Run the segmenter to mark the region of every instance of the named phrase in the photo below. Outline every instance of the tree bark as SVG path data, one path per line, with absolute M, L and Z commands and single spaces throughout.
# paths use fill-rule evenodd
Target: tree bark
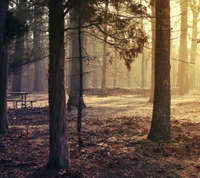
M 50 126 L 49 128 L 50 138 L 49 151 L 50 149 L 48 166 L 53 169 L 58 168 L 69 168 L 70 164 L 69 150 L 68 141 L 67 129 L 66 108 L 66 101 L 64 75 L 64 17 L 63 0 L 49 0 L 49 38 L 50 44 L 49 51 L 50 55 L 49 68 L 49 121 Z
M 8 9 L 8 0 L 1 0 L 0 3 L 0 101 L 1 105 L 0 110 L 0 134 L 4 134 L 8 132 L 9 131 L 7 117 L 7 79 L 8 67 L 7 48 L 3 46 L 3 37 L 5 25 L 7 9 Z
M 0 134 L 4 134 L 8 132 L 9 132 L 7 116 L 7 87 L 8 69 L 8 58 L 7 49 L 6 47 L 2 49 L 0 55 L 0 88 L 0 101 L 1 105 L 0 110 Z
M 170 98 L 171 100 L 170 91 L 170 4 L 169 0 L 157 0 L 156 3 L 156 39 L 155 62 L 155 85 L 154 96 L 153 111 L 153 115 L 150 132 L 147 138 L 153 141 L 166 141 L 171 139 L 170 115 Z

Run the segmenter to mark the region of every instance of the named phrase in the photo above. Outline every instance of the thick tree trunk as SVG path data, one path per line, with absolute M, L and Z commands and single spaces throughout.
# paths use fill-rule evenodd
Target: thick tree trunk
M 50 142 L 49 149 L 50 149 L 48 166 L 53 169 L 56 168 L 69 168 L 70 164 L 69 150 L 68 145 L 67 125 L 66 112 L 66 99 L 64 81 L 64 27 L 63 0 L 49 0 L 49 32 L 50 50 L 49 73 L 49 112 L 50 130 L 49 128 L 50 136 Z
M 5 23 L 6 19 L 6 15 L 8 7 L 8 0 L 1 0 L 0 3 L 0 101 L 1 105 L 0 110 L 0 134 L 3 134 L 8 132 L 9 131 L 8 127 L 7 114 L 7 79 L 8 65 L 7 50 L 4 46 L 3 48 L 3 38 Z
M 2 50 L 3 46 L 3 37 L 5 25 L 6 17 L 6 15 L 8 7 L 8 0 L 1 0 L 0 3 L 0 51 Z
M 160 141 L 158 140 L 166 141 L 171 139 L 170 116 L 170 60 L 170 5 L 169 0 L 156 0 L 156 40 L 155 63 L 155 86 L 153 111 L 153 115 L 150 132 L 148 136 L 149 139 L 155 141 Z
M 0 134 L 4 134 L 8 132 L 9 131 L 7 117 L 7 88 L 8 64 L 7 49 L 5 48 L 1 50 L 0 57 L 0 101 L 1 105 L 0 110 Z

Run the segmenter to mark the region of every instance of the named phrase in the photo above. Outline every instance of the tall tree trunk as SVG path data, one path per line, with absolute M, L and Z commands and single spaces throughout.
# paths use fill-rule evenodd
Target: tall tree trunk
M 181 26 L 180 41 L 179 58 L 180 61 L 178 69 L 178 79 L 177 83 L 179 84 L 179 94 L 182 95 L 189 92 L 188 85 L 188 74 L 189 70 L 187 62 L 186 64 L 188 58 L 187 47 L 187 15 L 188 1 L 182 0 L 180 1 L 181 13 Z
M 190 7 L 192 11 L 193 15 L 193 20 L 192 24 L 193 22 L 192 29 L 192 40 L 191 47 L 190 60 L 191 64 L 190 71 L 190 89 L 193 89 L 194 90 L 196 86 L 195 84 L 196 82 L 196 70 L 195 66 L 196 60 L 197 44 L 198 28 L 197 26 L 199 13 L 200 13 L 198 9 L 199 9 L 200 5 L 199 3 L 197 7 L 196 0 L 193 0 L 192 3 L 191 5 L 190 3 Z
M 113 88 L 116 88 L 117 82 L 117 61 L 118 53 L 116 49 L 115 48 L 114 55 L 114 69 L 113 84 Z M 120 6 L 119 2 L 116 2 L 116 6 L 117 16 L 119 15 L 119 4 Z
M 156 18 L 155 9 L 156 7 L 155 0 L 151 0 L 151 3 L 152 17 L 151 27 L 152 31 L 152 61 L 151 65 L 152 63 L 151 68 L 151 89 L 149 102 L 153 103 L 154 97 L 154 92 L 155 76 L 155 49 L 156 33 Z
M 142 57 L 141 66 L 141 88 L 144 89 L 145 85 L 145 62 L 144 53 L 142 53 L 141 59 Z
M 153 115 L 150 132 L 148 136 L 149 139 L 155 141 L 160 141 L 158 140 L 166 141 L 171 139 L 170 115 L 170 98 L 171 100 L 170 91 L 170 1 L 168 0 L 156 0 L 156 40 L 155 63 L 155 84 L 153 110 Z
M 98 74 L 97 74 L 99 69 L 98 68 L 98 60 L 96 56 L 97 52 L 96 48 L 97 48 L 95 44 L 95 43 L 94 39 L 92 42 L 93 46 L 92 44 L 92 50 L 94 58 L 92 61 L 92 65 L 93 69 L 92 74 L 92 87 L 94 88 L 98 88 L 98 83 L 99 77 L 98 79 Z
M 107 45 L 106 43 L 107 39 L 107 35 L 104 36 L 103 51 L 103 57 L 102 72 L 102 78 L 101 89 L 104 93 L 106 90 L 106 72 L 107 64 L 106 66 L 107 62 L 106 60 L 107 54 Z M 106 15 L 105 13 L 105 20 L 107 17 L 108 5 L 108 1 L 106 1 L 105 10 Z M 104 30 L 106 33 L 107 29 L 107 25 L 105 22 L 104 26 Z
M 80 35 L 81 33 L 80 39 L 81 37 L 81 47 L 82 61 L 83 69 L 82 76 L 83 74 L 82 78 L 83 76 L 83 89 L 86 89 L 88 86 L 89 82 L 89 78 L 87 70 L 88 70 L 88 66 L 87 51 L 87 39 L 88 41 L 86 34 L 85 35 L 84 31 L 81 31 Z M 80 56 L 80 52 L 79 50 L 79 54 Z M 79 58 L 80 60 L 80 57 Z
M 106 62 L 107 50 L 107 46 L 106 42 L 104 42 L 103 45 L 103 58 L 102 73 L 102 78 L 101 89 L 104 93 L 106 90 L 106 72 L 107 64 L 106 66 L 107 60 Z M 107 37 L 105 37 L 105 41 L 106 40 Z
M 35 68 L 34 75 L 34 91 L 36 92 L 40 92 L 44 91 L 44 82 L 45 84 L 44 78 L 43 65 L 43 61 L 39 60 L 39 61 L 34 62 L 34 70 Z
M 66 108 L 66 99 L 64 81 L 64 17 L 63 0 L 49 0 L 49 38 L 50 44 L 49 51 L 50 55 L 49 68 L 49 121 L 50 126 L 49 131 L 50 135 L 49 142 L 50 142 L 49 147 L 50 152 L 49 155 L 49 159 L 48 166 L 51 168 L 69 168 L 70 164 L 69 148 L 68 141 L 67 129 Z
M 4 134 L 8 132 L 9 130 L 8 126 L 7 113 L 7 88 L 8 70 L 8 60 L 7 47 L 3 48 L 2 47 L 0 54 L 0 87 L 0 101 L 1 105 L 0 110 L 0 134 Z
M 68 105 L 73 106 L 78 108 L 79 98 L 80 80 L 80 72 L 79 59 L 78 38 L 77 30 L 73 30 L 71 34 L 71 56 L 72 56 L 70 60 L 70 65 L 71 69 L 69 70 L 71 71 L 70 78 L 70 94 L 68 101 Z M 74 28 L 78 28 L 78 25 L 77 14 L 72 14 L 75 12 L 72 12 L 70 19 L 71 27 Z M 85 108 L 85 104 L 83 100 L 83 105 Z
M 131 81 L 130 72 L 127 68 L 127 87 L 130 88 L 131 88 Z
M 16 71 L 13 72 L 12 90 L 12 92 L 20 92 L 22 88 L 22 76 L 23 70 L 22 66 L 18 66 Z M 22 61 L 24 57 L 25 45 L 25 36 L 22 36 L 19 40 L 19 38 L 16 39 L 15 46 L 15 52 L 16 60 Z M 26 20 L 26 15 L 25 17 L 23 13 L 20 13 L 26 9 L 26 1 L 28 0 L 19 0 L 19 5 L 18 10 L 16 14 L 20 20 L 25 22 Z
M 141 55 L 141 88 L 144 89 L 145 79 L 145 62 L 144 53 L 144 49 Z M 141 23 L 140 21 L 141 25 L 141 29 L 143 29 L 143 18 L 141 13 Z M 142 4 L 142 0 L 140 0 L 140 4 Z
M 22 74 L 22 66 L 20 66 L 13 72 L 12 87 L 12 92 L 20 92 L 21 90 Z M 21 60 L 21 56 L 23 59 L 24 53 L 24 37 L 20 38 L 22 39 L 16 39 L 15 46 L 15 52 L 16 60 Z
M 78 10 L 79 8 L 78 21 L 78 42 L 79 58 L 79 72 L 80 70 L 79 76 L 80 80 L 79 81 L 79 94 L 78 109 L 78 113 L 77 126 L 78 142 L 79 146 L 82 147 L 83 145 L 81 129 L 82 127 L 82 116 L 83 100 L 83 64 L 82 47 L 82 40 L 81 35 L 82 37 L 81 26 L 81 14 L 80 10 L 81 6 L 80 8 L 81 5 L 79 4 Z
M 44 90 L 44 83 L 43 66 L 43 61 L 39 60 L 37 60 L 41 58 L 41 36 L 40 38 L 41 34 L 41 24 L 39 24 L 39 21 L 35 18 L 39 18 L 37 16 L 35 17 L 34 28 L 33 34 L 34 40 L 34 47 L 33 45 L 34 51 L 34 60 L 35 58 L 36 62 L 34 62 L 34 67 L 35 71 L 34 76 L 34 90 L 35 92 L 39 92 Z
M 114 60 L 114 71 L 113 84 L 113 88 L 116 88 L 117 84 L 117 50 L 115 50 L 115 52 L 114 57 L 115 55 Z
M 9 131 L 8 127 L 7 114 L 7 91 L 6 93 L 7 87 L 7 80 L 8 64 L 8 60 L 6 50 L 3 46 L 3 37 L 5 25 L 7 9 L 8 9 L 8 0 L 1 0 L 0 3 L 0 101 L 1 105 L 0 110 L 0 134 L 3 134 Z
M 70 96 L 68 101 L 68 105 L 78 107 L 78 103 L 79 89 L 80 88 L 79 85 L 80 78 L 79 73 L 80 73 L 79 68 L 79 55 L 77 45 L 78 47 L 78 37 L 77 33 L 73 31 L 71 37 L 71 54 L 72 58 L 70 60 L 71 73 L 70 76 Z M 71 27 L 77 28 L 78 27 L 78 23 L 74 20 L 71 17 Z

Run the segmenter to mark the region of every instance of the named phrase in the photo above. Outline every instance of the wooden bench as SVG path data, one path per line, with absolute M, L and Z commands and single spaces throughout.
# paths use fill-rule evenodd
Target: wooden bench
M 21 100 L 17 100 L 15 101 L 16 105 L 16 109 L 18 107 L 18 103 L 21 103 L 23 108 L 25 106 L 26 107 L 27 106 L 26 103 L 29 103 L 30 104 L 30 108 L 33 108 L 33 103 L 38 101 L 36 100 L 27 100 L 25 101 Z
M 17 109 L 18 107 L 18 103 L 21 103 L 23 109 L 23 105 L 24 106 L 26 107 L 26 103 L 29 103 L 30 104 L 30 108 L 33 108 L 33 103 L 37 102 L 37 100 L 26 100 L 26 101 L 18 99 L 7 99 L 7 102 L 13 102 L 13 108 Z

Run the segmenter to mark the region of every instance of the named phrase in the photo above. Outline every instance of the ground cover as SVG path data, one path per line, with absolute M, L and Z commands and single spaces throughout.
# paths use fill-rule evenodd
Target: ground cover
M 39 178 L 68 177 L 73 178 L 77 177 L 100 178 L 134 178 L 151 177 L 155 178 L 166 177 L 171 178 L 200 177 L 200 99 L 200 95 L 189 95 L 181 97 L 177 95 L 172 95 L 172 110 L 171 114 L 172 126 L 172 140 L 167 143 L 154 143 L 146 139 L 151 123 L 152 104 L 148 102 L 148 98 L 146 94 L 132 91 L 118 91 L 108 93 L 108 97 L 100 97 L 95 93 L 86 93 L 85 98 L 86 107 L 83 112 L 83 130 L 84 147 L 81 149 L 77 147 L 76 125 L 77 111 L 73 108 L 71 112 L 67 112 L 67 116 L 69 127 L 69 138 L 71 157 L 71 168 L 68 170 L 48 170 L 46 164 L 48 161 L 48 118 L 47 95 L 39 95 L 37 104 L 34 109 L 19 109 L 15 110 L 10 108 L 8 112 L 11 133 L 0 136 L 0 177 L 4 178 L 21 178 L 26 177 L 30 178 L 34 177 Z

